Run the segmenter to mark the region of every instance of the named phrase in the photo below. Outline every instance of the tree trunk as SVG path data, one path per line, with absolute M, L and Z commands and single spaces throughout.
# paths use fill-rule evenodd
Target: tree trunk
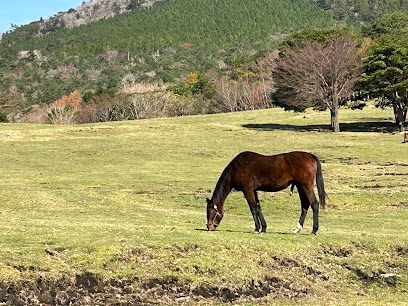
M 338 113 L 338 105 L 332 105 L 334 106 L 330 109 L 331 117 L 331 126 L 333 131 L 336 132 L 340 132 L 339 120 Z
M 406 130 L 406 119 L 408 107 L 408 103 L 400 103 L 401 107 L 399 109 L 398 115 L 398 119 L 400 130 L 403 135 L 403 143 L 407 143 L 408 141 L 408 134 Z
M 400 103 L 394 104 L 394 115 L 396 119 L 396 122 L 399 126 L 400 130 L 403 135 L 403 143 L 407 143 L 408 141 L 408 134 L 406 131 L 406 119 L 408 107 L 408 101 L 403 101 Z
M 408 107 L 408 101 L 401 101 L 399 102 L 395 102 L 393 103 L 394 115 L 396 123 L 399 127 L 401 132 L 404 132 L 405 130 L 406 123 L 406 119 Z

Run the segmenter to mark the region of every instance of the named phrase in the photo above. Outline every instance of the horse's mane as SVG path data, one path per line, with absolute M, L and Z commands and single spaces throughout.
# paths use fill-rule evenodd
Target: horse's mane
M 229 188 L 228 193 L 230 190 L 230 183 L 229 181 L 230 177 L 230 173 L 234 163 L 235 163 L 235 159 L 233 159 L 223 171 L 220 177 L 217 182 L 216 186 L 213 193 L 212 200 L 214 204 L 218 205 L 223 198 L 225 199 L 225 187 Z

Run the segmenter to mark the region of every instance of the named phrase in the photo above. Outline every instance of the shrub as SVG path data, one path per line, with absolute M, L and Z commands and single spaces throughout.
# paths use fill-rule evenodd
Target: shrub
M 64 96 L 60 99 L 54 102 L 49 108 L 48 115 L 48 119 L 54 124 L 71 124 L 75 123 L 75 117 L 77 116 L 79 107 L 82 100 L 82 94 L 77 91 L 73 91 L 69 96 Z
M 78 109 L 77 121 L 80 123 L 101 122 L 130 120 L 143 119 L 162 117 L 167 117 L 180 116 L 206 112 L 206 105 L 202 100 L 183 97 L 178 97 L 171 93 L 159 91 L 132 95 L 121 95 L 114 98 L 109 98 L 105 96 L 98 96 L 88 102 L 81 104 Z
M 0 122 L 9 122 L 7 116 L 8 115 L 4 112 L 0 111 Z
M 24 116 L 22 121 L 25 122 L 39 124 L 43 124 L 50 123 L 48 116 L 48 106 L 44 105 L 42 106 L 36 106 L 28 113 Z

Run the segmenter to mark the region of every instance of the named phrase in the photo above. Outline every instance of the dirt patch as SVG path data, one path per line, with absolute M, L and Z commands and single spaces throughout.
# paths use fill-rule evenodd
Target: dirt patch
M 104 279 L 90 272 L 86 272 L 72 277 L 65 276 L 57 280 L 47 279 L 40 277 L 33 281 L 24 281 L 17 283 L 10 283 L 3 280 L 0 284 L 0 304 L 9 305 L 97 305 L 141 305 L 164 304 L 175 304 L 181 301 L 193 302 L 209 300 L 229 303 L 239 299 L 252 298 L 259 299 L 268 296 L 268 298 L 300 298 L 309 294 L 309 289 L 297 286 L 289 281 L 276 277 L 265 277 L 260 281 L 251 280 L 242 286 L 232 288 L 225 286 L 218 287 L 212 286 L 197 286 L 188 281 L 180 280 L 176 277 L 172 276 L 161 278 L 153 278 L 141 283 L 137 278 L 131 279 Z
M 194 251 L 199 250 L 199 246 L 197 244 L 191 243 L 186 243 L 188 244 L 180 245 L 173 245 L 174 249 L 181 253 L 189 253 Z
M 398 255 L 401 256 L 408 257 L 408 245 L 403 245 L 405 246 L 397 246 L 396 249 Z
M 398 282 L 398 278 L 396 274 L 392 273 L 388 273 L 384 271 L 376 270 L 363 269 L 356 267 L 354 267 L 346 263 L 342 265 L 347 269 L 355 273 L 355 274 L 359 279 L 368 284 L 373 283 L 375 283 L 381 286 L 396 287 Z
M 83 274 L 79 274 L 73 277 L 63 277 L 57 280 L 47 279 L 40 277 L 33 281 L 24 281 L 17 283 L 10 283 L 3 281 L 0 284 L 0 304 L 11 305 L 79 305 L 102 304 L 125 304 L 129 302 L 143 304 L 141 300 L 133 292 L 132 287 L 136 280 L 103 280 L 94 274 L 88 272 Z
M 353 251 L 351 247 L 350 246 L 332 245 L 324 245 L 322 246 L 323 252 L 324 254 L 331 255 L 337 257 L 344 258 L 349 256 L 353 254 Z
M 297 261 L 291 258 L 278 256 L 273 256 L 272 258 L 277 262 L 280 267 L 299 267 L 300 265 Z
M 393 172 L 390 172 L 386 173 L 376 173 L 372 175 L 374 176 L 408 176 L 408 173 L 399 173 Z
M 289 257 L 279 256 L 271 256 L 274 261 L 274 265 L 273 263 L 274 269 L 280 270 L 285 269 L 293 271 L 294 275 L 296 273 L 301 275 L 304 274 L 308 278 L 320 279 L 328 282 L 329 278 L 328 274 L 314 268 L 305 264 L 294 259 Z M 258 264 L 264 265 L 263 262 L 258 262 Z
M 128 263 L 135 262 L 142 264 L 146 263 L 155 259 L 154 251 L 151 249 L 144 247 L 138 247 L 134 248 L 128 249 L 119 254 L 114 255 L 104 266 L 106 269 L 111 263 L 115 263 L 116 261 Z
M 397 163 L 391 162 L 384 162 L 386 163 L 382 163 L 379 165 L 386 166 L 400 166 L 407 167 L 408 165 L 407 163 L 401 163 L 395 162 Z
M 340 157 L 335 159 L 341 163 L 339 164 L 354 165 L 360 165 L 365 164 L 358 161 L 359 159 L 356 157 Z
M 181 281 L 174 277 L 169 277 L 160 279 L 154 278 L 143 284 L 142 286 L 145 291 L 145 295 L 151 300 L 176 300 L 182 297 L 188 297 L 193 300 L 197 301 L 205 299 L 214 299 L 219 300 L 225 303 L 229 303 L 246 297 L 257 298 L 262 298 L 268 296 L 271 298 L 298 298 L 306 296 L 310 291 L 306 288 L 299 288 L 290 282 L 276 277 L 265 277 L 259 281 L 251 280 L 241 287 L 233 288 L 223 286 L 219 287 L 211 286 L 200 286 L 196 287 L 184 281 Z
M 319 278 L 325 281 L 327 281 L 329 280 L 329 276 L 328 275 L 324 273 L 319 270 L 314 269 L 314 268 L 309 266 L 305 266 L 305 274 L 310 276 Z
M 407 208 L 408 206 L 408 201 L 403 201 L 396 203 L 392 203 L 387 206 L 392 207 Z
M 381 185 L 377 183 L 378 184 L 370 185 L 359 185 L 354 187 L 356 188 L 365 190 L 368 189 L 379 189 L 388 187 L 389 186 Z

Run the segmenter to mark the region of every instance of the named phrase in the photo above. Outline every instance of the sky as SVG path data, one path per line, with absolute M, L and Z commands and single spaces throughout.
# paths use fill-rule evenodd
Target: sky
M 84 2 L 84 0 L 0 0 L 0 33 L 3 33 L 9 30 L 12 23 L 19 26 L 27 24 L 33 21 L 37 21 L 41 18 L 46 19 L 56 14 L 61 11 L 65 11 L 76 7 Z

